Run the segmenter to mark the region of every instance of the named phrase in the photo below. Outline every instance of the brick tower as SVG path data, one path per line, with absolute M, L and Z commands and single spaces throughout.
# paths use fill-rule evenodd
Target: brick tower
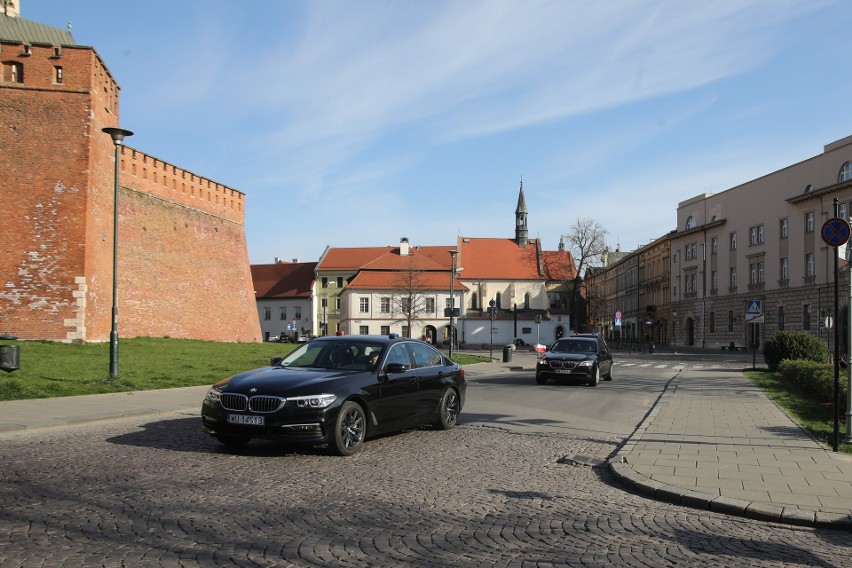
M 107 341 L 111 325 L 114 173 L 114 145 L 102 127 L 119 126 L 119 86 L 93 47 L 78 46 L 69 32 L 20 18 L 15 0 L 0 0 L 0 159 L 3 232 L 0 236 L 0 333 L 11 333 L 22 339 Z M 244 224 L 245 194 L 126 146 L 122 147 L 119 166 L 118 315 L 120 337 L 170 337 L 228 341 L 260 341 L 260 331 L 249 265 Z

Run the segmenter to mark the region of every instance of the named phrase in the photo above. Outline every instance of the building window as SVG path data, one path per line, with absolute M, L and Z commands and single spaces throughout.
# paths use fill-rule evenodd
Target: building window
M 369 334 L 369 330 L 368 326 L 364 325 L 360 326 L 359 327 L 359 334 L 362 335 L 367 335 Z
M 688 294 L 697 292 L 697 274 L 687 274 L 686 277 L 685 288 L 685 292 Z
M 778 330 L 782 332 L 785 328 L 785 311 L 784 306 L 778 306 Z
M 287 312 L 286 307 L 281 307 L 280 310 L 280 320 L 286 320 L 287 318 Z
M 502 296 L 500 292 L 497 292 L 496 294 L 495 303 L 495 307 L 501 310 L 502 306 Z
M 294 320 L 301 320 L 301 307 L 297 306 L 295 309 Z
M 709 333 L 715 333 L 715 314 L 713 311 L 709 312 L 709 322 L 708 320 L 709 328 Z
M 19 83 L 23 83 L 23 63 L 14 61 L 3 62 L 3 82 Z
M 814 232 L 814 212 L 810 211 L 805 213 L 805 232 L 809 233 Z
M 852 179 L 852 163 L 846 162 L 842 167 L 839 174 L 838 178 L 838 182 L 844 182 L 848 180 Z
M 711 270 L 711 290 L 717 290 L 718 288 L 718 278 L 717 271 L 713 270 L 712 272 Z
M 764 266 L 763 262 L 750 263 L 750 284 L 759 284 L 764 282 Z
M 341 307 L 341 300 L 340 296 L 336 296 L 335 299 L 335 309 L 339 311 Z
M 411 298 L 409 297 L 402 297 L 400 303 L 403 314 L 410 314 L 411 312 Z
M 409 326 L 405 325 L 403 325 L 401 329 L 403 338 L 404 337 L 410 337 L 409 328 Z
M 343 277 L 337 277 L 337 287 L 339 288 L 343 288 Z
M 692 243 L 685 246 L 685 260 L 692 260 L 697 258 L 697 247 L 696 243 Z
M 737 284 L 737 277 L 736 270 L 735 266 L 730 268 L 729 281 L 729 286 L 732 288 L 736 288 Z
M 55 66 L 54 69 L 54 83 L 57 84 L 62 84 L 63 82 L 63 70 L 61 66 Z
M 391 309 L 391 299 L 388 297 L 382 297 L 380 300 L 380 313 L 390 313 Z
M 728 312 L 728 332 L 733 332 L 734 328 L 734 313 L 731 309 Z
M 321 280 L 321 287 L 323 288 L 327 288 L 328 286 L 328 278 L 326 277 L 322 277 Z
M 815 274 L 814 257 L 814 253 L 806 253 L 805 258 L 805 277 L 813 277 Z
M 369 298 L 365 297 L 361 297 L 359 300 L 359 309 L 360 313 L 369 313 Z
M 760 225 L 749 228 L 749 245 L 756 245 L 763 244 L 764 240 L 764 225 Z
M 788 258 L 783 256 L 780 260 L 780 268 L 779 279 L 783 281 L 787 281 L 789 276 L 788 269 Z
M 802 318 L 803 330 L 811 330 L 811 323 L 810 304 L 803 304 Z
M 691 216 L 687 219 L 686 224 L 686 228 L 687 230 L 692 229 L 696 227 L 696 222 L 695 217 Z
M 425 298 L 425 312 L 428 313 L 435 313 L 436 304 L 435 302 L 435 298 Z
M 786 239 L 788 236 L 788 218 L 781 218 L 779 224 L 779 234 L 781 239 Z
M 267 307 L 265 308 L 264 309 L 264 320 L 271 320 L 271 308 Z
M 382 326 L 381 325 L 380 330 L 381 335 L 387 336 L 390 335 L 390 326 Z
M 718 251 L 718 238 L 714 236 L 711 240 L 711 253 L 712 255 L 716 255 Z
M 731 234 L 730 232 L 730 250 L 736 250 L 737 246 L 736 232 L 732 232 Z

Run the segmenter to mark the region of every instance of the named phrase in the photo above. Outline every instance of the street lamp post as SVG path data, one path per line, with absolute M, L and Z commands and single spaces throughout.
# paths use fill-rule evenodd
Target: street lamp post
M 451 297 L 449 317 L 449 356 L 452 360 L 455 336 L 454 331 L 454 312 L 455 308 L 454 301 L 454 283 L 456 271 L 456 257 L 459 251 L 455 249 L 448 251 L 451 256 L 451 263 L 452 267 L 451 270 L 450 287 Z
M 676 330 L 677 326 L 677 312 L 676 310 L 672 310 L 673 335 L 674 353 L 675 354 L 677 354 Z
M 118 206 L 119 184 L 119 149 L 125 137 L 133 136 L 133 132 L 116 127 L 107 127 L 102 129 L 103 132 L 110 135 L 114 144 L 115 152 L 114 177 L 113 245 L 113 264 L 111 321 L 109 375 L 110 379 L 116 379 L 118 375 L 118 339 L 117 316 L 117 279 L 118 257 Z

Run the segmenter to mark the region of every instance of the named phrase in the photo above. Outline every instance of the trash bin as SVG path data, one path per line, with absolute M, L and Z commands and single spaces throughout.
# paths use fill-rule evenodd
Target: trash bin
M 503 349 L 503 362 L 511 362 L 512 360 L 512 345 L 506 345 Z
M 10 373 L 20 368 L 19 361 L 19 345 L 0 345 L 0 370 Z

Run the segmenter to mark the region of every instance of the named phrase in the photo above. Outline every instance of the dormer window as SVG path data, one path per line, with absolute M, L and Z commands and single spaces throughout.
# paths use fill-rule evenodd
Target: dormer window
M 54 52 L 53 57 L 56 58 L 61 58 L 62 56 L 62 47 L 60 46 L 54 46 Z
M 32 46 L 29 44 L 24 44 L 23 47 L 23 52 L 20 54 L 23 56 L 28 56 L 32 55 Z
M 686 228 L 687 230 L 692 229 L 696 227 L 696 222 L 695 217 L 691 216 L 687 219 L 686 224 Z
M 846 162 L 842 167 L 839 174 L 838 178 L 838 182 L 844 182 L 852 179 L 852 163 Z

